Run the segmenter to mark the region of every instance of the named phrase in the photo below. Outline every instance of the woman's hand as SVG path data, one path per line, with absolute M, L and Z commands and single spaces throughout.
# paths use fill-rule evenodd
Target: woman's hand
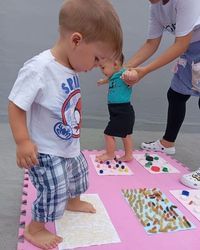
M 137 83 L 147 74 L 144 67 L 138 67 L 136 68 L 130 68 L 125 71 L 122 75 L 122 80 L 126 82 L 129 85 L 133 85 Z

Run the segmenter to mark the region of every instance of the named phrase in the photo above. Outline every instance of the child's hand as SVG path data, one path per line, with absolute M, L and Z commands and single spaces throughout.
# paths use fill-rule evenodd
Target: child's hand
M 101 79 L 97 81 L 97 84 L 98 86 L 108 83 L 108 79 L 106 77 L 105 79 Z
M 136 69 L 131 68 L 129 69 L 128 69 L 122 74 L 121 79 L 127 83 L 128 84 L 132 85 L 138 82 L 139 80 L 139 75 Z
M 16 151 L 17 157 L 17 165 L 22 168 L 30 168 L 34 165 L 38 164 L 37 153 L 37 146 L 30 140 L 25 140 L 17 144 L 17 153 Z

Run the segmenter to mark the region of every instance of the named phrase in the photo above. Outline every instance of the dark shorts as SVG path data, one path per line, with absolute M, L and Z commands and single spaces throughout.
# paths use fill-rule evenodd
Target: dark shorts
M 133 108 L 131 104 L 129 103 L 122 103 L 118 104 L 108 104 L 108 108 L 110 117 L 110 120 L 105 130 L 104 129 L 104 134 L 116 137 L 120 137 L 124 138 L 128 135 L 132 134 L 135 120 L 135 113 Z

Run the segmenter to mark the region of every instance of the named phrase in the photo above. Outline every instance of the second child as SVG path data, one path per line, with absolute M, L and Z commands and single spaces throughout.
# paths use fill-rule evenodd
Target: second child
M 132 87 L 128 86 L 121 78 L 121 77 L 125 70 L 122 66 L 124 59 L 123 53 L 118 59 L 114 60 L 107 60 L 101 67 L 102 73 L 107 77 L 99 81 L 98 84 L 101 85 L 107 83 L 109 84 L 108 95 L 108 107 L 110 118 L 110 120 L 104 132 L 105 136 L 106 152 L 103 154 L 96 156 L 96 162 L 103 162 L 107 160 L 111 160 L 115 158 L 115 154 L 116 144 L 115 137 L 119 137 L 122 138 L 125 154 L 118 160 L 125 161 L 131 161 L 133 157 L 132 155 L 133 145 L 132 138 L 132 134 L 135 118 L 135 113 L 133 108 L 131 104 L 132 91 Z M 137 73 L 135 70 L 135 77 L 137 77 Z

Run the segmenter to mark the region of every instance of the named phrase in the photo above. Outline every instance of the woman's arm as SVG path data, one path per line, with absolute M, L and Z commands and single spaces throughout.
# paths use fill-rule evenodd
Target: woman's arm
M 123 80 L 128 84 L 134 84 L 138 82 L 140 80 L 147 74 L 161 67 L 166 65 L 184 53 L 187 49 L 190 43 L 192 36 L 192 32 L 190 32 L 190 33 L 184 36 L 180 37 L 176 37 L 174 43 L 159 56 L 156 58 L 151 62 L 145 66 L 139 67 L 137 67 L 133 70 L 136 70 L 138 74 L 138 78 L 136 79 L 134 75 L 136 75 L 131 73 L 132 69 L 128 69 L 123 75 Z
M 146 41 L 143 45 L 133 56 L 128 62 L 125 66 L 134 68 L 139 66 L 140 65 L 152 56 L 157 50 L 160 44 L 161 38 L 163 37 L 158 37 L 160 38 L 150 39 L 146 40 Z
M 180 37 L 176 37 L 174 43 L 166 50 L 159 56 L 157 58 L 147 65 L 143 67 L 145 74 L 149 73 L 165 65 L 166 65 L 172 61 L 177 58 L 184 53 L 187 49 L 190 43 L 192 36 L 192 32 L 190 32 L 190 33 L 184 36 Z

